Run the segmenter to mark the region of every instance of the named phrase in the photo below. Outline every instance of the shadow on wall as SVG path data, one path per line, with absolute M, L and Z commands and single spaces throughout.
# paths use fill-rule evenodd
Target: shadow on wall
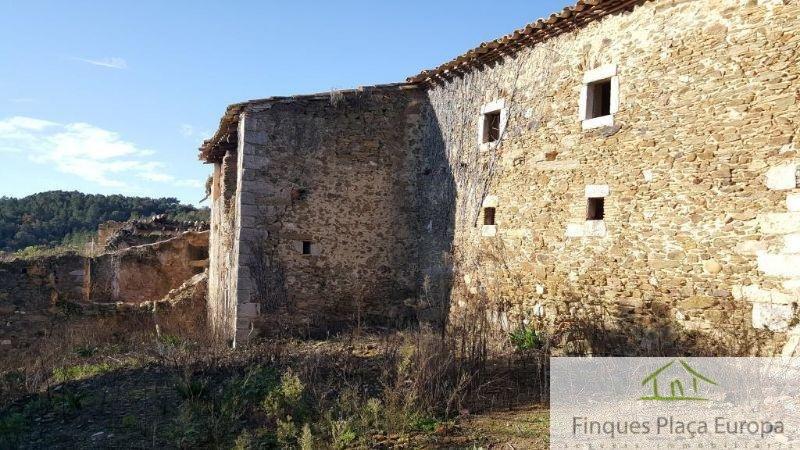
M 748 320 L 746 311 L 729 311 L 728 317 L 713 330 L 688 329 L 680 323 L 670 318 L 670 307 L 662 303 L 654 302 L 647 307 L 643 314 L 632 314 L 591 299 L 581 299 L 581 306 L 557 319 L 551 335 L 551 345 L 558 350 L 554 353 L 570 356 L 592 355 L 597 356 L 686 356 L 747 356 L 780 354 L 780 347 L 775 347 L 771 332 L 740 325 Z M 574 301 L 579 297 L 567 295 Z
M 420 321 L 434 325 L 441 330 L 445 328 L 449 318 L 455 270 L 454 253 L 454 241 L 456 213 L 456 183 L 441 126 L 429 102 L 425 102 L 420 111 L 423 125 L 420 135 L 420 143 L 421 151 L 416 182 L 418 188 L 416 209 L 419 217 L 419 273 Z

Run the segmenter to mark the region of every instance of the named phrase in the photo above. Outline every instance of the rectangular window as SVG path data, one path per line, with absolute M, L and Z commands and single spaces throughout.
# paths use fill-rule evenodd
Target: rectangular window
M 302 244 L 302 254 L 306 255 L 310 255 L 311 253 L 311 242 L 309 241 L 303 241 Z
M 496 209 L 493 207 L 487 207 L 485 208 L 484 209 L 484 225 L 495 225 L 495 215 Z
M 586 220 L 604 220 L 604 198 L 600 197 L 595 198 L 587 198 L 587 216 Z
M 591 119 L 599 117 L 607 116 L 611 114 L 611 79 L 606 79 L 587 84 L 587 98 L 586 119 Z
M 489 143 L 498 141 L 500 138 L 501 112 L 499 111 L 486 112 L 483 116 L 484 123 L 483 128 L 484 133 L 483 138 L 483 143 Z

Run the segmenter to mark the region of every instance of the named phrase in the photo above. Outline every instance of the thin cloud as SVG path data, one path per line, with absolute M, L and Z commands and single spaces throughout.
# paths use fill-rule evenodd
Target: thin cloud
M 103 67 L 117 69 L 128 69 L 127 61 L 125 59 L 118 57 L 113 57 L 98 59 L 94 59 L 78 58 L 76 57 L 71 59 L 83 62 L 93 65 Z
M 143 180 L 147 182 L 164 183 L 179 187 L 195 186 L 194 180 L 181 180 L 168 173 L 164 163 L 149 158 L 155 153 L 151 150 L 142 148 L 131 142 L 125 140 L 117 133 L 86 123 L 69 123 L 65 124 L 28 117 L 14 116 L 0 121 L 0 152 L 25 153 L 33 163 L 50 165 L 60 172 L 76 176 L 104 187 L 112 187 L 122 189 L 137 189 L 129 181 Z
M 195 179 L 183 179 L 181 180 L 177 180 L 173 183 L 177 186 L 182 187 L 196 188 L 200 188 L 204 187 L 205 183 L 204 181 Z
M 189 137 L 193 137 L 195 133 L 195 129 L 192 125 L 186 124 L 181 124 L 179 128 L 179 130 L 180 134 L 187 138 Z
M 178 130 L 181 135 L 186 138 L 189 139 L 202 141 L 210 135 L 210 132 L 206 130 L 200 129 L 192 125 L 184 123 L 179 126 Z
M 8 100 L 9 102 L 19 104 L 23 104 L 32 103 L 36 102 L 36 99 L 32 98 L 24 97 L 20 97 L 18 98 L 12 98 Z

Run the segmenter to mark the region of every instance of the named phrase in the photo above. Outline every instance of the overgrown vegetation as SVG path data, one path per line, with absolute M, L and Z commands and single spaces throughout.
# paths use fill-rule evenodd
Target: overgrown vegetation
M 41 247 L 54 247 L 79 248 L 89 241 L 100 223 L 110 220 L 123 221 L 133 218 L 146 217 L 156 214 L 166 214 L 172 219 L 184 221 L 207 221 L 209 216 L 208 208 L 199 209 L 189 205 L 184 205 L 174 198 L 161 198 L 157 199 L 116 195 L 104 195 L 84 194 L 79 192 L 49 191 L 21 198 L 0 197 L 0 250 L 13 251 L 25 249 L 29 253 L 41 252 Z
M 525 381 L 521 385 L 508 376 L 509 361 L 491 361 L 485 354 L 479 328 L 457 330 L 446 334 L 425 329 L 398 331 L 361 330 L 320 341 L 285 339 L 263 340 L 238 351 L 213 345 L 205 334 L 205 328 L 183 313 L 156 317 L 151 313 L 89 318 L 84 322 L 51 330 L 37 345 L 17 354 L 0 356 L 2 407 L 0 411 L 0 447 L 48 447 L 68 441 L 75 446 L 186 448 L 262 448 L 335 449 L 376 447 L 468 447 L 485 443 L 487 437 L 464 430 L 461 425 L 475 412 L 490 406 L 513 405 L 529 390 L 537 392 L 545 388 Z

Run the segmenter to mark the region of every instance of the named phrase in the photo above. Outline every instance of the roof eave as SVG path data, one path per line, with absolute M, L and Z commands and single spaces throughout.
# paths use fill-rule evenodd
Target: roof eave
M 429 85 L 447 81 L 447 77 L 455 73 L 465 73 L 473 69 L 517 52 L 521 49 L 582 27 L 589 23 L 650 0 L 580 0 L 573 6 L 564 8 L 561 12 L 553 14 L 546 18 L 539 19 L 507 35 L 489 42 L 485 42 L 461 55 L 433 69 L 425 70 L 414 76 L 407 78 L 408 83 Z

